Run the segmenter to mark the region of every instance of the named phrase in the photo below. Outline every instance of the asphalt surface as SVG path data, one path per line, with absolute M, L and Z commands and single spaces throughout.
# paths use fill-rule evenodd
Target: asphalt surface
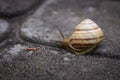
M 120 22 L 120 8 L 119 6 L 120 2 L 116 0 L 83 0 L 85 1 L 79 0 L 25 0 L 0 0 L 0 80 L 119 80 L 120 76 L 120 34 L 119 32 L 120 28 L 119 26 Z M 88 54 L 84 55 L 76 55 L 67 50 L 61 45 L 57 43 L 51 42 L 51 40 L 55 40 L 62 41 L 58 27 L 65 37 L 69 38 L 71 35 L 76 25 L 86 18 L 89 18 L 96 22 L 102 29 L 104 33 L 104 39 L 93 51 Z M 28 48 L 34 48 L 34 46 L 38 50 L 25 50 Z

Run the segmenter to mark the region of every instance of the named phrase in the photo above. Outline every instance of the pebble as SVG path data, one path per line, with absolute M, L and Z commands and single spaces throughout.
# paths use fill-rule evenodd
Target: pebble
M 35 18 L 31 18 L 29 19 L 24 23 L 23 24 L 20 30 L 20 35 L 24 36 L 27 40 L 28 38 L 34 41 L 36 38 L 36 42 L 38 40 L 48 41 L 46 42 L 51 42 L 51 40 L 55 40 L 59 41 L 63 39 L 62 38 L 60 34 L 57 29 L 58 28 L 54 28 L 56 27 L 48 23 L 46 23 L 43 21 L 39 19 Z
M 49 52 L 55 55 L 56 55 L 60 52 L 56 51 L 50 50 L 52 51 Z
M 7 52 L 14 56 L 18 55 L 20 52 L 21 51 L 27 47 L 20 45 L 22 44 L 18 44 L 16 45 L 15 45 L 8 50 Z
M 63 61 L 69 61 L 71 60 L 67 57 L 65 57 L 64 56 Z

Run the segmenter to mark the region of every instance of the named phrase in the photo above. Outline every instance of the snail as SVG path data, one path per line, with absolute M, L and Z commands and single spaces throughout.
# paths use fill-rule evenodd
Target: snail
M 97 45 L 98 44 L 102 41 L 100 40 L 103 40 L 103 32 L 99 26 L 93 21 L 90 19 L 86 19 L 84 20 L 79 24 L 75 27 L 74 31 L 71 36 L 70 38 L 64 38 L 62 42 L 61 42 L 64 47 L 69 50 L 76 54 L 84 54 L 89 52 L 94 49 Z

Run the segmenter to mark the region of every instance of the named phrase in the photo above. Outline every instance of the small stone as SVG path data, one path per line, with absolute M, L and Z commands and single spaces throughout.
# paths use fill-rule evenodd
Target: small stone
M 20 51 L 21 51 L 27 47 L 20 45 L 22 44 L 16 44 L 18 45 L 14 45 L 14 47 L 11 47 L 7 52 L 14 56 L 18 55 Z
M 71 60 L 67 57 L 64 57 L 63 60 L 65 61 L 69 61 Z
M 51 50 L 50 53 L 51 53 L 55 55 L 59 54 L 57 53 L 59 52 Z
M 45 42 L 43 41 L 50 42 L 52 41 L 50 40 L 55 40 L 59 41 L 63 39 L 62 38 L 60 34 L 57 29 L 56 27 L 55 29 L 55 26 L 48 23 L 46 23 L 43 21 L 39 19 L 35 18 L 31 18 L 29 19 L 24 23 L 23 24 L 21 29 L 20 30 L 20 36 L 21 34 L 24 38 L 28 39 L 28 38 L 32 40 L 33 41 L 37 41 L 35 42 L 39 41 L 38 42 L 41 40 L 40 44 L 41 43 L 43 42 L 41 41 Z
M 30 56 L 33 52 L 34 51 L 29 51 L 28 53 Z
M 66 53 L 66 55 L 71 55 L 71 53 Z

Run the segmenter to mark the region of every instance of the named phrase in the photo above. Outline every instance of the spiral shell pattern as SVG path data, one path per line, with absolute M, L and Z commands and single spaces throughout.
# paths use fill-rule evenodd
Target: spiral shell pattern
M 79 51 L 83 50 L 88 49 L 97 45 L 103 38 L 103 33 L 100 27 L 94 22 L 90 19 L 86 19 L 84 20 L 79 24 L 75 27 L 75 30 L 69 40 L 69 46 L 74 49 Z

